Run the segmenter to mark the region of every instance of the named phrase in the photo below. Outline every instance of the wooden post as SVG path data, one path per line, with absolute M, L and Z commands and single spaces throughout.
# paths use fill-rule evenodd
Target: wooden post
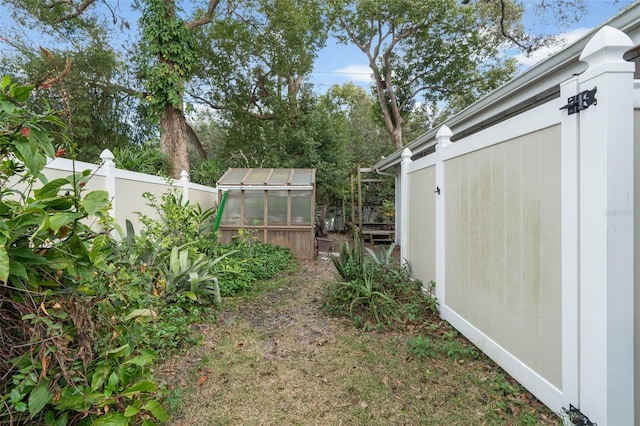
M 353 229 L 356 225 L 355 218 L 355 198 L 354 179 L 354 175 L 352 174 L 350 175 L 351 187 L 351 218 L 352 232 L 353 234 Z
M 361 236 L 362 232 L 363 221 L 362 218 L 363 214 L 362 197 L 362 187 L 361 170 L 359 166 L 358 165 L 357 176 L 357 180 L 358 202 L 358 214 L 359 218 L 358 221 L 359 233 Z

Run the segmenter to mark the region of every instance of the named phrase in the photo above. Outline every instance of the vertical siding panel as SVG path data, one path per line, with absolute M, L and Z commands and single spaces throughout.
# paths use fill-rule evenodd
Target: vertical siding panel
M 486 148 L 475 153 L 477 168 L 475 178 L 476 182 L 475 186 L 478 200 L 477 209 L 474 214 L 477 220 L 477 238 L 470 242 L 477 261 L 476 269 L 472 274 L 472 281 L 477 291 L 476 299 L 476 308 L 478 312 L 478 327 L 491 333 L 491 313 L 495 306 L 495 302 L 491 298 L 491 285 L 490 268 L 492 256 L 491 247 L 491 195 L 492 191 L 491 170 L 491 148 Z
M 467 167 L 465 171 L 467 176 L 469 207 L 468 212 L 469 234 L 467 241 L 469 265 L 467 278 L 468 292 L 467 310 L 469 321 L 477 325 L 479 324 L 480 311 L 478 306 L 480 293 L 479 284 L 480 277 L 479 272 L 483 254 L 481 248 L 478 244 L 480 235 L 480 212 L 481 208 L 478 178 L 479 167 L 477 156 L 473 154 L 467 156 Z
M 524 334 L 522 360 L 534 370 L 539 372 L 541 368 L 542 335 L 541 330 L 541 302 L 540 252 L 541 244 L 540 238 L 541 232 L 540 224 L 541 184 L 541 135 L 537 133 L 523 137 L 522 145 L 522 171 L 523 175 L 522 188 L 522 216 L 523 220 L 522 251 L 522 262 L 523 302 L 522 306 L 523 336 Z
M 490 327 L 492 331 L 492 337 L 499 345 L 503 346 L 507 343 L 506 326 L 507 322 L 505 301 L 506 297 L 506 268 L 505 229 L 505 144 L 499 144 L 492 148 L 491 163 L 491 179 L 492 183 L 491 202 L 491 240 L 490 244 L 491 262 L 491 298 L 494 302 L 491 307 L 491 318 Z
M 435 177 L 435 167 L 429 167 L 409 174 L 408 203 L 407 221 L 409 227 L 412 231 L 407 235 L 407 260 L 412 271 L 413 276 L 421 280 L 426 284 L 431 280 L 435 279 L 435 201 L 430 188 L 434 187 Z
M 440 302 L 452 306 L 458 306 L 460 297 L 459 282 L 458 274 L 459 270 L 458 266 L 460 249 L 459 234 L 460 222 L 461 222 L 460 199 L 461 189 L 457 163 L 456 161 L 444 161 L 445 171 L 445 188 L 443 188 L 447 195 L 445 199 L 445 209 L 446 213 L 445 220 L 445 249 L 446 253 L 445 262 L 445 275 L 447 279 L 447 283 L 445 291 L 445 300 Z M 436 282 L 436 286 L 443 284 Z
M 457 161 L 458 173 L 460 181 L 460 218 L 457 239 L 459 243 L 459 253 L 458 257 L 459 265 L 459 269 L 457 272 L 457 283 L 459 290 L 458 310 L 466 316 L 470 321 L 473 319 L 468 313 L 468 303 L 470 295 L 469 286 L 469 274 L 470 262 L 469 243 L 468 245 L 470 230 L 470 194 L 467 156 L 463 156 Z
M 418 279 L 421 275 L 421 265 L 420 258 L 423 254 L 419 243 L 422 233 L 420 227 L 420 216 L 423 211 L 422 204 L 424 200 L 420 192 L 421 184 L 419 180 L 419 173 L 415 172 L 408 175 L 408 209 L 406 219 L 408 223 L 408 228 L 413 230 L 407 234 L 405 243 L 408 247 L 407 254 L 410 267 L 415 268 L 414 273 Z
M 545 130 L 541 135 L 542 145 L 542 154 L 541 213 L 541 239 L 540 254 L 541 262 L 540 266 L 541 276 L 542 308 L 541 329 L 543 334 L 542 339 L 542 366 L 540 374 L 556 387 L 562 390 L 562 319 L 561 222 L 561 180 L 560 127 L 556 126 Z
M 505 144 L 506 195 L 505 214 L 506 288 L 505 300 L 506 314 L 506 332 L 509 340 L 505 348 L 519 358 L 522 358 L 522 342 L 523 338 L 522 327 L 522 243 L 522 235 L 521 168 L 522 161 L 520 139 Z

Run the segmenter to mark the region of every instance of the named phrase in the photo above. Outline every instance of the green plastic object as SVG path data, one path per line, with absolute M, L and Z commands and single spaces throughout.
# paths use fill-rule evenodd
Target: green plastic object
M 225 205 L 228 193 L 225 191 L 223 193 L 219 208 L 218 208 L 216 220 L 214 226 L 214 232 L 218 231 Z

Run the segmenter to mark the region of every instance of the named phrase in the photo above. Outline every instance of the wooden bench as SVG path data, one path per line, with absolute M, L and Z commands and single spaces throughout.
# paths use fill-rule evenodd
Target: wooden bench
M 374 230 L 369 230 L 365 228 L 361 232 L 365 242 L 376 243 L 390 243 L 394 242 L 395 236 L 395 230 L 382 230 L 378 229 Z

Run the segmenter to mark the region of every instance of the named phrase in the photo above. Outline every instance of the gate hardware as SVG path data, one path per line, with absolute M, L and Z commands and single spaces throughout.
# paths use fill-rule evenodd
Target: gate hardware
M 597 99 L 594 97 L 597 91 L 597 87 L 595 87 L 591 90 L 586 90 L 574 96 L 569 97 L 567 105 L 560 108 L 560 110 L 564 109 L 568 109 L 568 115 L 571 115 L 575 113 L 578 113 L 582 110 L 586 109 L 593 104 L 593 105 L 597 105 Z
M 578 426 L 597 426 L 597 423 L 594 423 L 585 415 L 577 408 L 570 404 L 568 410 L 563 407 L 563 411 L 568 415 L 571 423 Z
M 440 195 L 441 191 L 439 187 L 440 186 L 436 186 L 436 190 L 433 192 L 436 193 L 439 195 Z

